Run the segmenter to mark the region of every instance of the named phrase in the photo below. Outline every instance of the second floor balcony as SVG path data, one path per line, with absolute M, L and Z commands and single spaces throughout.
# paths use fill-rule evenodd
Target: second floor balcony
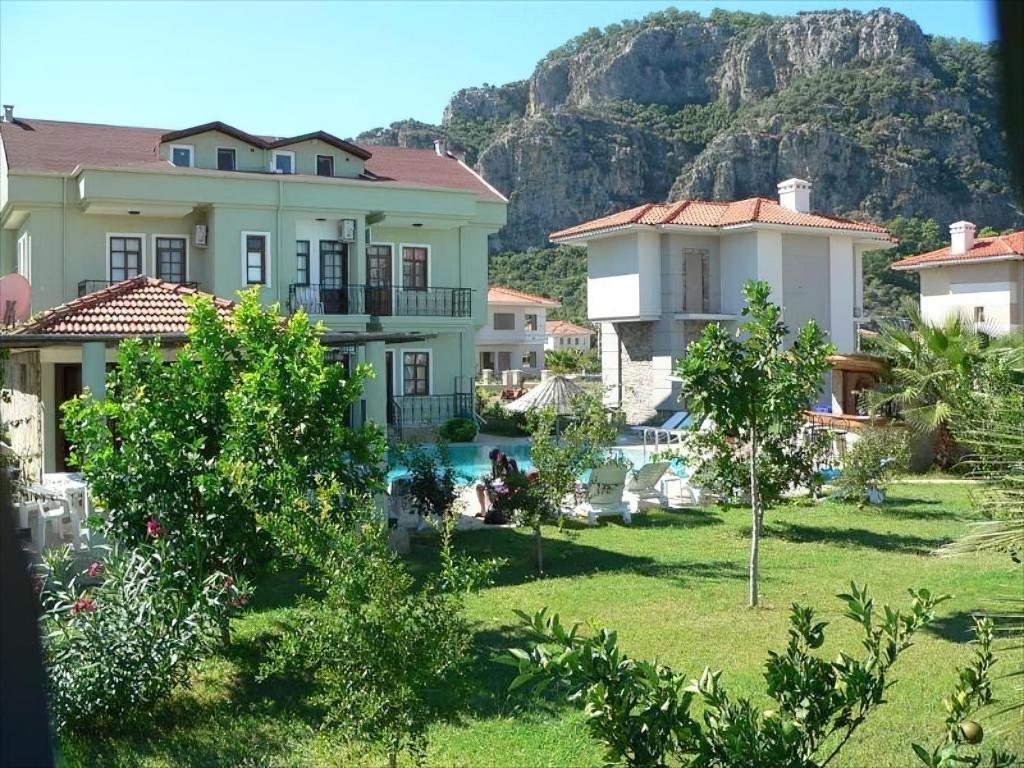
M 472 289 L 466 288 L 432 287 L 418 289 L 389 286 L 307 284 L 292 284 L 289 288 L 289 311 L 294 312 L 301 308 L 311 315 L 356 315 L 418 317 L 449 317 L 466 318 L 472 315 Z

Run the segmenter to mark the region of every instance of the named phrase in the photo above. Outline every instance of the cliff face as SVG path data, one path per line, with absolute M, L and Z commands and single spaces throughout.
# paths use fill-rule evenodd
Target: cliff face
M 978 45 L 929 38 L 907 17 L 881 10 L 863 14 L 845 11 L 778 18 L 715 11 L 709 18 L 671 11 L 581 35 L 545 58 L 527 81 L 458 91 L 446 108 L 441 126 L 405 123 L 360 135 L 359 142 L 425 146 L 439 134 L 466 148 L 468 161 L 510 199 L 509 224 L 491 245 L 496 249 L 516 249 L 545 244 L 547 232 L 644 201 L 685 198 L 733 199 L 753 195 L 775 196 L 775 183 L 796 174 L 815 183 L 813 202 L 816 209 L 880 220 L 898 215 L 935 217 L 943 224 L 965 217 L 983 226 L 1007 227 L 1022 223 L 1010 188 L 1003 139 L 998 126 L 996 73 L 992 52 Z

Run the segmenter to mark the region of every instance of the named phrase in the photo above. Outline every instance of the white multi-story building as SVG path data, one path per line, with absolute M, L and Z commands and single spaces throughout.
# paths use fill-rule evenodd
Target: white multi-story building
M 478 372 L 489 370 L 498 375 L 507 370 L 520 370 L 529 375 L 538 374 L 543 365 L 543 355 L 546 339 L 546 310 L 562 306 L 559 301 L 500 286 L 491 286 L 488 291 L 487 323 L 476 332 L 476 343 Z
M 862 253 L 893 245 L 887 232 L 881 226 L 810 212 L 811 183 L 792 178 L 778 185 L 779 201 L 758 197 L 732 202 L 681 201 L 672 203 L 650 203 L 551 234 L 552 242 L 586 245 L 588 262 L 588 318 L 600 325 L 601 364 L 608 403 L 622 407 L 630 421 L 638 422 L 680 408 L 678 383 L 670 379 L 675 363 L 708 322 L 736 323 L 743 308 L 742 285 L 753 278 L 771 284 L 771 300 L 784 307 L 784 319 L 792 330 L 814 317 L 841 353 L 857 350 L 857 327 L 862 315 Z M 842 391 L 823 398 L 823 404 L 842 403 Z
M 893 264 L 892 269 L 902 271 L 916 271 L 920 277 L 920 304 L 923 318 L 934 323 L 940 323 L 953 313 L 998 332 L 1003 332 L 1024 327 L 1024 230 L 997 236 L 975 238 L 975 224 L 961 220 L 950 226 L 950 246 L 903 259 Z
M 547 322 L 546 331 L 547 339 L 545 345 L 545 350 L 552 350 L 573 349 L 584 352 L 590 349 L 593 345 L 593 338 L 597 333 L 592 329 L 562 320 L 552 320 Z

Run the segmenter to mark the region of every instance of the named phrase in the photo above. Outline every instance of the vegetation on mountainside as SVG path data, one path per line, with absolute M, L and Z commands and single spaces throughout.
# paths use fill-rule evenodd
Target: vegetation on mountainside
M 587 270 L 585 249 L 579 246 L 562 245 L 548 248 L 532 248 L 524 252 L 504 252 L 490 255 L 489 264 L 489 284 L 502 285 L 535 294 L 553 298 L 562 302 L 562 307 L 548 312 L 547 316 L 552 319 L 562 319 L 577 323 L 586 322 L 586 282 Z

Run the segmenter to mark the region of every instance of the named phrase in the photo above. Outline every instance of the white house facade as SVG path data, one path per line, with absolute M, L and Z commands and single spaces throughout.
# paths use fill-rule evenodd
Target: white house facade
M 597 332 L 592 329 L 562 320 L 552 320 L 547 323 L 546 333 L 547 337 L 545 345 L 545 350 L 555 350 L 572 349 L 584 352 L 590 350 L 593 345 L 593 339 Z
M 737 323 L 744 305 L 741 289 L 747 280 L 764 280 L 772 286 L 771 300 L 784 307 L 784 319 L 793 330 L 813 317 L 841 353 L 857 350 L 857 328 L 863 317 L 862 253 L 893 246 L 887 231 L 876 225 L 810 212 L 811 183 L 793 178 L 778 185 L 779 201 L 759 197 L 733 202 L 682 201 L 673 203 L 650 203 L 551 234 L 552 242 L 586 245 L 588 261 L 588 318 L 599 325 L 601 362 L 607 403 L 623 408 L 629 421 L 642 422 L 660 413 L 681 409 L 678 384 L 670 379 L 675 363 L 708 322 Z M 824 405 L 837 399 L 824 396 Z
M 950 225 L 950 245 L 941 249 L 909 257 L 893 263 L 892 270 L 918 272 L 920 279 L 920 305 L 923 318 L 933 323 L 941 323 L 951 315 L 957 315 L 999 334 L 1024 327 L 1024 230 L 1003 235 L 976 238 L 974 223 L 963 221 Z
M 496 377 L 506 370 L 520 370 L 529 375 L 538 375 L 543 365 L 543 356 L 546 339 L 546 311 L 561 306 L 559 301 L 501 286 L 491 286 L 488 290 L 487 323 L 476 332 L 476 351 L 478 374 L 490 370 Z

